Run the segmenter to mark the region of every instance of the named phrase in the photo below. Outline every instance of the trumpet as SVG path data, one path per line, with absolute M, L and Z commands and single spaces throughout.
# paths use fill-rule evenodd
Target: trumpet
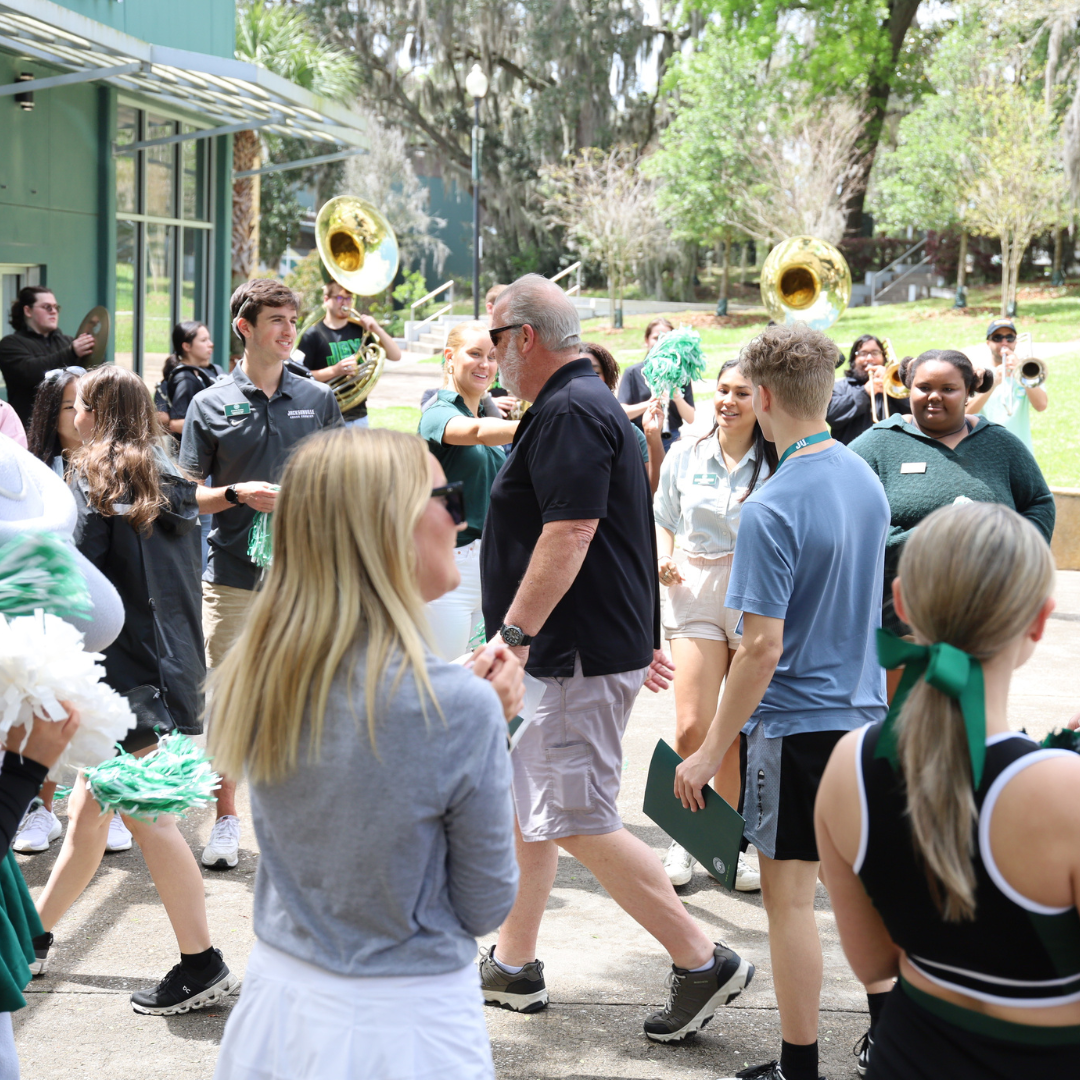
M 1013 376 L 1020 385 L 1026 389 L 1040 387 L 1047 379 L 1047 369 L 1044 362 L 1032 356 L 1033 341 L 1030 332 L 1024 332 L 1018 336 L 1016 349 L 1013 355 L 1015 366 L 1013 372 Z
M 897 357 L 889 339 L 885 338 L 881 340 L 885 356 L 885 364 L 882 372 L 883 392 L 885 396 L 895 399 L 904 399 L 910 396 L 910 391 L 904 384 L 900 376 L 900 361 Z M 871 401 L 873 423 L 877 422 L 884 417 L 879 417 L 877 411 L 876 394 L 871 394 Z

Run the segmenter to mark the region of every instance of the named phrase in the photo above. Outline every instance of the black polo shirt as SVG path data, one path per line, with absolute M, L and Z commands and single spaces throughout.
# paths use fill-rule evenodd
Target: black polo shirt
M 305 436 L 326 427 L 341 426 L 343 422 L 334 394 L 327 386 L 284 369 L 280 385 L 271 398 L 253 384 L 239 363 L 229 375 L 194 396 L 188 409 L 183 430 L 179 461 L 189 474 L 202 480 L 212 476 L 215 487 L 254 481 L 278 482 L 292 448 Z M 256 587 L 261 571 L 247 556 L 249 533 L 256 511 L 242 504 L 213 515 L 208 564 L 203 580 L 248 591 Z
M 659 642 L 660 607 L 655 536 L 649 485 L 638 442 L 622 407 L 593 371 L 589 359 L 577 359 L 553 373 L 520 423 L 508 460 L 494 481 L 481 547 L 483 607 L 488 638 L 495 636 L 515 596 L 545 522 L 597 518 L 600 522 L 579 574 L 533 641 L 526 670 L 538 677 L 572 676 L 576 652 L 580 654 L 584 676 L 600 676 L 649 666 Z

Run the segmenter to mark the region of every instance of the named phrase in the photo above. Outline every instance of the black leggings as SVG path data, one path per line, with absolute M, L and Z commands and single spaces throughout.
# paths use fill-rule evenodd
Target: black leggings
M 899 982 L 890 994 L 876 1029 L 866 1080 L 988 1080 L 1033 1080 L 1038 1077 L 1080 1077 L 1080 1043 L 1055 1046 L 1030 1045 L 971 1032 L 932 1013 L 914 1000 Z

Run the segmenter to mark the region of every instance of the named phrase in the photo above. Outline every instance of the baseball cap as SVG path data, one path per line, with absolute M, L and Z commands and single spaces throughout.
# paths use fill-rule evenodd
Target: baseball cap
M 1015 324 L 1012 319 L 1006 318 L 1000 318 L 992 321 L 989 325 L 986 335 L 988 339 L 997 331 L 1001 329 L 1008 329 L 1016 333 L 1016 329 Z

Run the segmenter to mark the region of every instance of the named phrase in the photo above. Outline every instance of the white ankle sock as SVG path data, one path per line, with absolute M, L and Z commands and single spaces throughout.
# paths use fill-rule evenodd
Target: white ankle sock
M 505 972 L 509 974 L 519 974 L 523 969 L 524 965 L 518 966 L 513 966 L 507 965 L 502 962 L 492 953 L 492 958 L 499 967 Z
M 715 956 L 712 956 L 705 964 L 699 967 L 692 968 L 687 970 L 693 973 L 697 973 L 705 971 L 712 967 L 716 961 Z

